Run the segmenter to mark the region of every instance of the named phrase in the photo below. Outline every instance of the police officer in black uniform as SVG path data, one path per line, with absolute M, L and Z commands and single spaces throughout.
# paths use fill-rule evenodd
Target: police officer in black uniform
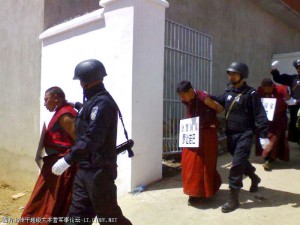
M 244 79 L 248 77 L 249 72 L 246 64 L 234 62 L 228 67 L 227 72 L 231 86 L 227 88 L 223 94 L 217 97 L 211 97 L 225 107 L 226 130 L 228 150 L 233 157 L 229 177 L 229 187 L 230 189 L 228 201 L 222 207 L 222 212 L 227 213 L 232 211 L 239 207 L 239 203 L 238 199 L 239 191 L 243 186 L 243 175 L 249 176 L 251 183 L 250 192 L 258 192 L 258 185 L 261 180 L 255 173 L 255 167 L 253 167 L 249 161 L 249 158 L 252 146 L 254 131 L 255 129 L 259 129 L 260 141 L 264 149 L 269 141 L 267 137 L 268 131 L 268 120 L 260 98 L 255 89 L 247 85 Z
M 294 105 L 290 105 L 289 107 L 290 113 L 290 117 L 289 130 L 288 137 L 289 141 L 293 142 L 297 142 L 300 143 L 300 134 L 299 130 L 296 126 L 297 118 L 297 114 L 300 107 L 300 59 L 298 59 L 293 62 L 293 65 L 297 71 L 298 74 L 291 75 L 285 74 L 280 74 L 279 70 L 275 68 L 274 67 L 271 71 L 274 81 L 280 84 L 290 87 L 291 95 L 295 100 Z
M 118 108 L 114 100 L 106 90 L 103 83 L 103 77 L 107 75 L 103 65 L 99 60 L 91 59 L 79 63 L 76 67 L 74 79 L 79 79 L 83 90 L 85 101 L 78 115 L 76 122 L 76 132 L 77 138 L 75 144 L 71 149 L 70 153 L 56 163 L 52 168 L 52 172 L 57 175 L 62 174 L 70 165 L 78 162 L 79 169 L 74 182 L 72 200 L 67 219 L 67 224 L 92 224 L 94 218 L 97 216 L 98 222 L 102 225 L 106 224 L 127 225 L 133 224 L 124 217 L 120 208 L 117 202 L 117 189 L 115 183 L 117 176 L 117 162 L 116 143 L 118 115 Z

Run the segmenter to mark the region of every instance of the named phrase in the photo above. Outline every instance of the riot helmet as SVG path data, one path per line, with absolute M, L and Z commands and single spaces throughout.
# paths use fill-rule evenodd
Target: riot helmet
M 298 59 L 293 62 L 293 66 L 296 68 L 300 67 L 300 59 Z
M 236 62 L 232 62 L 234 63 L 231 63 L 229 67 L 227 69 L 227 73 L 231 72 L 235 72 L 241 74 L 241 78 L 245 79 L 248 78 L 249 72 L 248 66 L 244 63 Z
M 107 75 L 106 72 L 104 65 L 99 61 L 95 59 L 91 59 L 80 62 L 75 68 L 73 80 L 77 80 L 77 79 L 87 84 L 91 83 L 98 80 L 103 80 L 103 77 Z

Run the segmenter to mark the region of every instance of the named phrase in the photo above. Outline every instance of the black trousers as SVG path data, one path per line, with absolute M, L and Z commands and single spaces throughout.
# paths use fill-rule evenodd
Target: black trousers
M 86 169 L 82 169 L 80 168 L 75 178 L 73 186 L 73 193 L 72 200 L 68 215 L 66 219 L 68 220 L 67 224 L 92 224 L 96 215 L 98 222 L 102 225 L 133 225 L 130 221 L 124 217 L 120 208 L 117 202 L 117 188 L 114 182 L 117 176 L 117 167 L 101 169 L 96 170 Z
M 242 133 L 228 133 L 227 136 L 227 141 L 228 149 L 229 153 L 233 156 L 232 162 L 232 166 L 230 170 L 229 179 L 229 187 L 232 189 L 239 189 L 243 187 L 243 175 L 245 175 L 251 177 L 254 175 L 256 169 L 251 164 L 249 161 L 249 157 L 251 152 L 253 137 L 253 132 L 254 131 L 250 130 Z
M 289 106 L 290 118 L 289 127 L 288 136 L 288 140 L 292 142 L 299 142 L 300 136 L 300 134 L 299 130 L 296 126 L 297 120 L 297 114 L 300 107 L 299 105 L 294 105 L 296 106 Z

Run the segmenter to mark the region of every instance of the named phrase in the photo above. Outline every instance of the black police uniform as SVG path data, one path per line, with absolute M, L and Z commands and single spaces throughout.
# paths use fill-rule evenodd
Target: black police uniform
M 132 223 L 123 216 L 122 212 L 117 202 L 117 189 L 115 184 L 115 180 L 117 176 L 117 161 L 116 144 L 118 116 L 117 112 L 118 108 L 113 99 L 105 89 L 102 83 L 94 87 L 85 91 L 85 96 L 87 100 L 82 107 L 78 114 L 76 122 L 76 132 L 77 136 L 76 141 L 69 154 L 65 156 L 66 162 L 70 164 L 78 162 L 79 169 L 74 181 L 72 201 L 69 211 L 68 218 L 68 224 L 91 224 L 93 219 L 97 215 L 100 224 L 107 224 L 126 225 Z
M 297 114 L 300 107 L 300 75 L 295 74 L 293 75 L 284 74 L 280 74 L 278 70 L 275 69 L 271 71 L 274 81 L 280 84 L 291 87 L 290 88 L 292 97 L 297 100 L 297 105 L 293 105 L 288 107 L 290 111 L 290 115 L 289 132 L 288 137 L 289 141 L 294 142 L 299 142 L 300 140 L 300 133 L 297 127 L 296 128 L 297 118 Z
M 225 108 L 226 118 L 226 130 L 228 150 L 233 157 L 229 178 L 229 187 L 232 189 L 239 189 L 243 187 L 243 175 L 249 176 L 252 180 L 256 178 L 255 169 L 248 160 L 250 155 L 255 127 L 259 130 L 259 134 L 261 138 L 267 138 L 269 122 L 259 96 L 255 89 L 248 86 L 245 81 L 243 86 L 237 89 L 233 87 L 227 88 L 223 94 L 217 97 L 211 97 L 221 104 Z M 233 105 L 232 103 L 236 97 L 235 103 Z

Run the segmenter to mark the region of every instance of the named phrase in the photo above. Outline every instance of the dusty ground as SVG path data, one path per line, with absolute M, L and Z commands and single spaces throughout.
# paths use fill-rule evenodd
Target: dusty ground
M 3 221 L 3 217 L 15 218 L 19 218 L 27 201 L 30 196 L 28 191 L 23 189 L 19 189 L 11 186 L 7 184 L 2 181 L 0 181 L 0 225 Z M 26 192 L 26 195 L 22 197 L 15 200 L 10 196 L 12 196 L 21 192 Z
M 248 225 L 252 224 L 261 225 L 269 224 L 274 225 L 300 225 L 300 146 L 291 143 L 291 161 L 287 163 L 278 161 L 274 163 L 274 168 L 271 172 L 267 172 L 262 169 L 261 163 L 261 159 L 253 156 L 251 160 L 257 169 L 257 173 L 262 179 L 261 187 L 259 192 L 254 194 L 247 191 L 250 185 L 249 177 L 244 179 L 244 187 L 240 194 L 241 208 L 229 214 L 222 214 L 220 208 L 227 198 L 227 189 L 228 185 L 227 178 L 230 165 L 230 156 L 226 154 L 221 155 L 218 160 L 218 169 L 222 176 L 223 182 L 220 190 L 213 199 L 204 201 L 196 207 L 187 206 L 187 196 L 182 193 L 180 170 L 180 166 L 175 159 L 173 163 L 169 160 L 163 163 L 164 171 L 164 179 L 154 184 L 147 187 L 146 191 L 134 196 L 130 194 L 120 197 L 119 202 L 125 215 L 130 218 L 134 225 L 197 225 L 201 224 L 212 225 L 218 224 L 227 225 L 235 224 Z M 10 196 L 27 190 L 10 186 L 0 181 L 0 225 L 4 216 L 18 219 L 29 197 L 30 192 L 15 201 Z
M 220 209 L 223 203 L 226 201 L 228 184 L 227 178 L 230 166 L 230 161 L 231 157 L 227 154 L 221 155 L 218 160 L 218 169 L 221 174 L 223 181 L 221 188 L 214 198 L 203 202 L 196 207 L 187 206 L 187 196 L 182 193 L 181 180 L 180 173 L 176 175 L 166 178 L 159 182 L 149 186 L 145 192 L 135 196 L 129 195 L 120 198 L 119 202 L 126 216 L 132 220 L 133 224 L 138 225 L 197 225 L 201 224 L 210 225 L 215 225 L 219 224 L 226 225 L 238 224 L 245 225 L 300 225 L 300 146 L 291 143 L 291 161 L 287 163 L 285 162 L 274 162 L 274 169 L 270 172 L 264 171 L 261 165 L 262 161 L 259 157 L 252 156 L 252 162 L 257 169 L 257 173 L 262 179 L 261 186 L 258 193 L 252 193 L 248 192 L 250 185 L 249 177 L 244 179 L 244 187 L 240 195 L 241 208 L 229 214 L 223 214 Z

